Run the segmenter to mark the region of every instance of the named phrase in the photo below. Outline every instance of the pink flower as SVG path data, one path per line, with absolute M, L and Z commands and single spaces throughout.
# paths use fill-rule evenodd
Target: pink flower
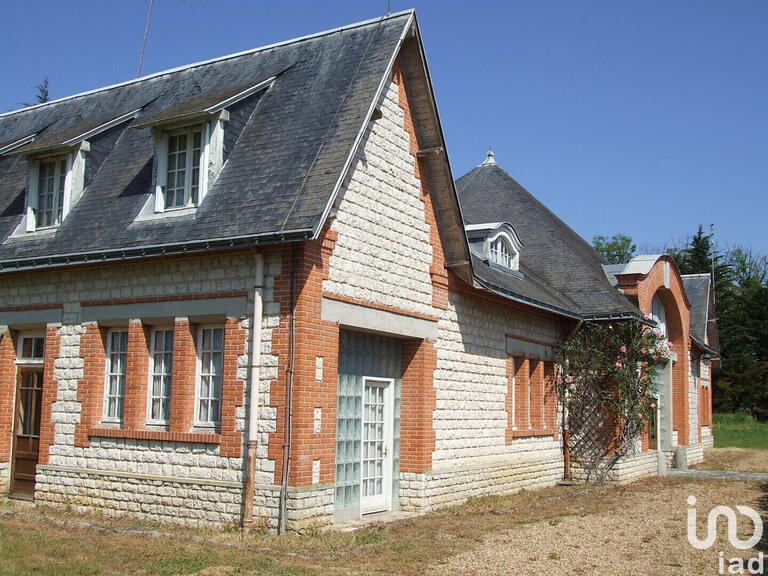
M 560 384 L 562 384 L 562 378 L 560 377 L 557 378 L 557 383 Z
M 619 361 L 618 360 L 615 364 L 616 367 L 618 368 L 622 368 L 622 363 Z
M 673 347 L 673 343 L 671 342 L 668 343 L 669 348 L 672 348 Z
M 643 347 L 641 351 L 643 355 L 644 354 L 647 354 L 647 348 Z
M 663 333 L 661 332 L 660 331 L 657 335 L 657 337 L 659 340 L 663 340 L 665 337 Z
M 650 320 L 651 318 L 652 317 L 648 314 L 645 314 L 644 316 L 644 320 Z
M 657 408 L 656 407 L 656 404 L 655 403 L 651 403 L 650 407 L 653 409 Z
M 665 357 L 667 353 L 666 352 L 666 351 L 662 349 L 660 352 L 660 355 L 663 357 Z
M 572 375 L 568 375 L 566 379 L 566 382 L 570 384 L 571 383 L 575 380 L 574 379 Z
M 654 354 L 652 357 L 653 360 L 656 361 L 658 360 L 658 356 Z
M 626 354 L 627 350 L 626 346 L 622 346 L 620 349 L 620 351 L 622 354 Z
M 643 419 L 643 415 L 641 414 L 636 415 L 639 417 L 637 418 L 642 420 Z

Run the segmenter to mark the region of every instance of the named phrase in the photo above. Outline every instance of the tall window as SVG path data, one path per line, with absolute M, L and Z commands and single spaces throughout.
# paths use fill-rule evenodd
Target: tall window
M 65 184 L 67 172 L 67 158 L 58 158 L 50 160 L 41 161 L 39 165 L 36 224 L 38 228 L 58 225 L 61 221 L 63 208 Z
M 223 328 L 201 328 L 198 340 L 199 344 L 200 372 L 198 390 L 197 423 L 203 425 L 212 425 L 220 422 L 220 414 L 223 378 L 223 366 L 224 332 Z
M 168 424 L 170 420 L 170 408 L 172 381 L 173 347 L 174 333 L 172 329 L 159 329 L 153 331 L 152 336 L 150 378 L 149 415 L 149 422 L 156 424 Z
M 511 357 L 508 362 L 511 362 L 510 379 L 510 386 L 511 404 L 510 411 L 512 428 L 515 429 L 517 425 L 516 414 L 517 407 L 516 406 L 516 375 L 517 365 L 515 357 Z
M 128 331 L 111 331 L 108 337 L 107 368 L 105 388 L 104 413 L 104 420 L 110 422 L 121 422 L 123 418 L 123 412 L 125 388 Z
M 168 149 L 167 172 L 164 201 L 166 210 L 196 205 L 198 201 L 199 192 L 200 164 L 202 145 L 202 127 L 198 127 L 171 134 L 168 139 Z
M 665 310 L 663 304 L 658 295 L 653 295 L 651 307 L 651 318 L 657 322 L 657 328 L 666 336 L 668 336 L 666 321 Z

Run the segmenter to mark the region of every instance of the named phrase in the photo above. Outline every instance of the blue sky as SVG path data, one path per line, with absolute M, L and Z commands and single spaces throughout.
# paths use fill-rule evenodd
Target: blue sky
M 768 1 L 595 1 L 565 2 L 503 1 L 468 2 L 391 0 L 392 11 L 416 7 L 455 177 L 482 161 L 489 145 L 493 145 L 498 163 L 584 237 L 624 231 L 645 251 L 658 249 L 695 231 L 697 225 L 714 223 L 719 246 L 742 244 L 767 253 L 768 164 Z M 5 2 L 0 23 L 3 51 L 0 112 L 35 98 L 35 86 L 47 73 L 54 98 L 135 77 L 148 2 L 137 0 Z M 386 11 L 386 0 L 303 1 L 189 0 L 155 0 L 143 72 L 149 73 L 298 36 L 381 15 Z

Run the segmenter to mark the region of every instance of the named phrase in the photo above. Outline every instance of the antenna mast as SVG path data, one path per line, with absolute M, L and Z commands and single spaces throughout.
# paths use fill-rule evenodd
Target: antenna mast
M 149 5 L 148 12 L 143 39 L 140 55 L 140 57 L 137 74 L 137 78 L 140 77 L 144 56 L 145 48 L 147 40 L 153 4 L 153 0 L 149 0 Z

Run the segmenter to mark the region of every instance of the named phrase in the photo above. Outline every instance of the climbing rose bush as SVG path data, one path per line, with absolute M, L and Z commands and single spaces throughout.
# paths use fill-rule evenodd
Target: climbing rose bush
M 631 451 L 645 429 L 656 409 L 657 396 L 653 386 L 652 373 L 659 362 L 670 356 L 670 345 L 662 333 L 637 320 L 608 323 L 585 322 L 573 337 L 564 343 L 556 352 L 556 360 L 561 368 L 556 383 L 558 398 L 563 408 L 563 427 L 570 430 L 572 459 L 584 470 L 587 480 L 603 482 L 618 462 Z

